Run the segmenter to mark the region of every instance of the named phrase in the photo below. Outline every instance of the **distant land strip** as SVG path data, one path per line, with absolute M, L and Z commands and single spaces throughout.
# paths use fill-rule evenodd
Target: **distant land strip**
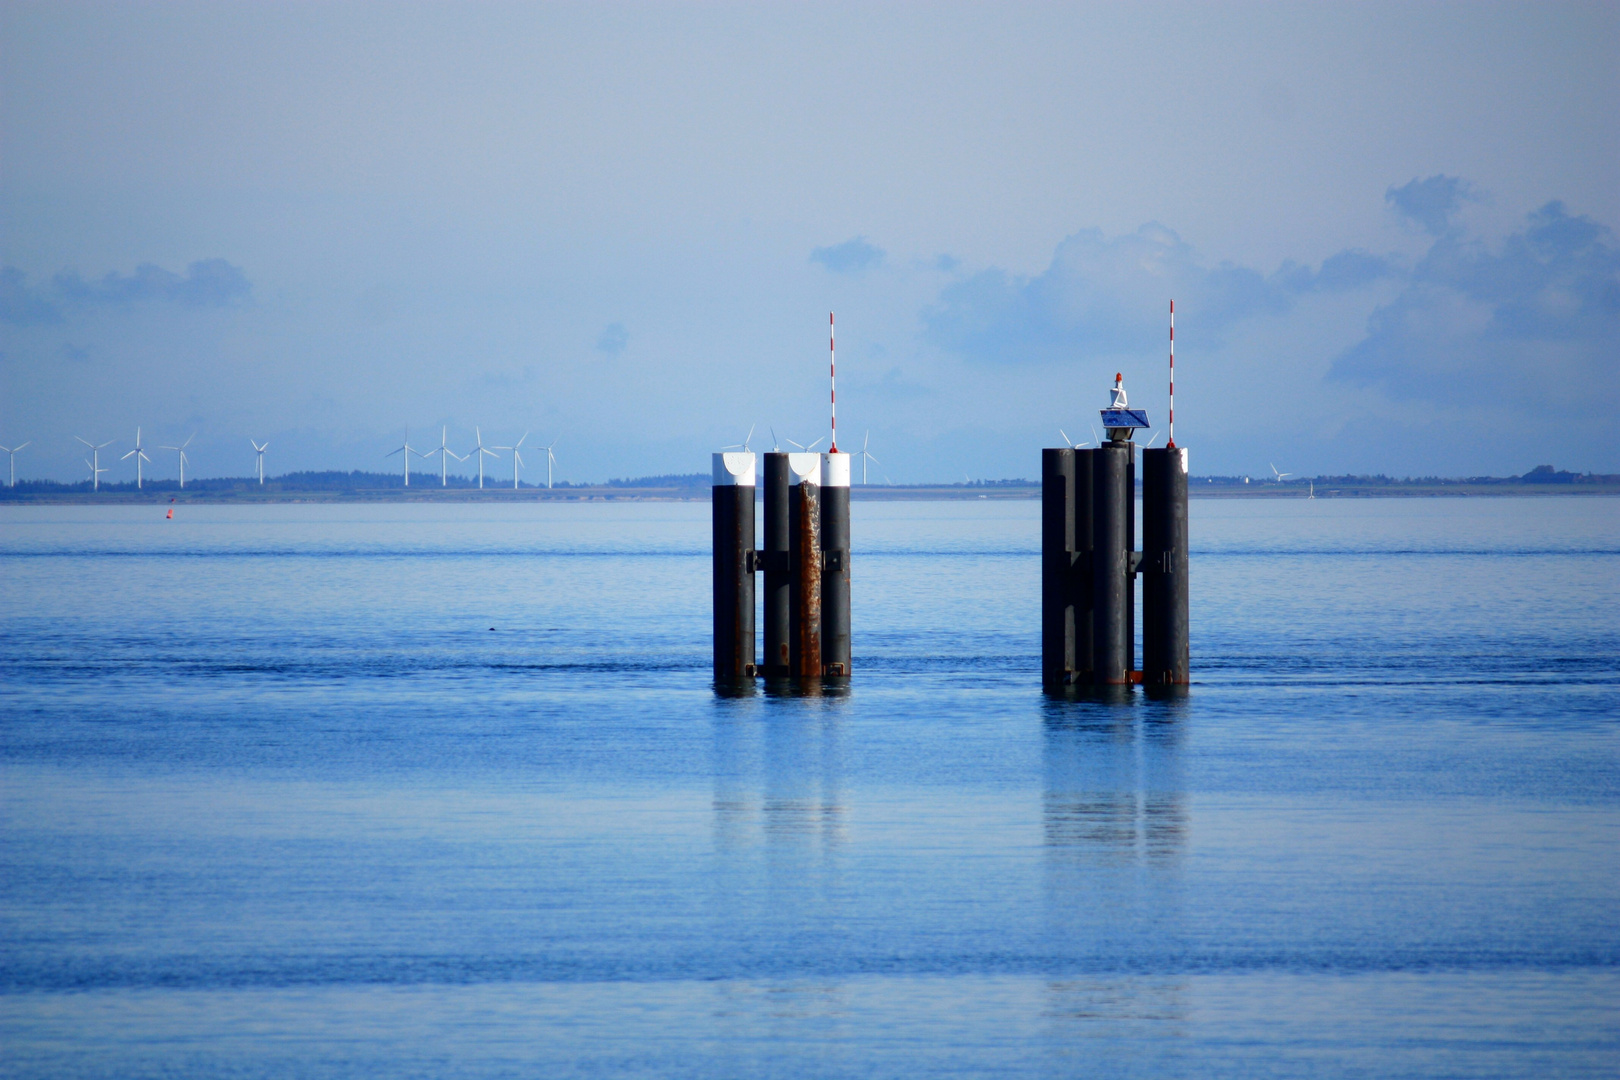
M 406 488 L 399 473 L 333 472 L 294 472 L 260 482 L 253 478 L 189 478 L 183 491 L 175 480 L 148 480 L 140 490 L 133 482 L 102 483 L 98 493 L 89 482 L 19 481 L 15 487 L 0 487 L 0 503 L 31 504 L 269 503 L 364 502 L 707 501 L 711 481 L 708 473 L 674 474 L 610 481 L 602 484 L 506 485 L 488 484 L 480 490 L 474 481 L 453 477 L 444 485 L 420 481 Z M 1620 495 L 1620 474 L 1574 474 L 1539 465 L 1527 474 L 1512 477 L 1418 478 L 1354 475 L 1290 478 L 1281 482 L 1241 476 L 1189 477 L 1189 496 L 1196 498 L 1327 498 L 1564 495 Z M 853 485 L 852 498 L 868 500 L 1029 499 L 1040 497 L 1039 482 L 1025 479 L 965 481 L 953 484 Z

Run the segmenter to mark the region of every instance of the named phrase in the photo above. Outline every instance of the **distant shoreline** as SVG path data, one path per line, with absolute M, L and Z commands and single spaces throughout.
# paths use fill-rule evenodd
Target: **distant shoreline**
M 225 505 L 359 503 L 708 502 L 708 487 L 634 487 L 605 485 L 547 489 L 386 488 L 342 490 L 169 490 L 81 492 L 72 491 L 12 492 L 0 488 L 0 505 L 165 505 L 169 503 Z M 1390 481 L 1379 483 L 1344 483 L 1315 486 L 1315 498 L 1416 498 L 1546 496 L 1620 496 L 1620 482 L 1545 483 L 1456 481 L 1435 483 Z M 862 501 L 1038 500 L 1040 485 L 1001 482 L 982 485 L 854 485 L 851 498 Z M 1191 499 L 1306 499 L 1312 494 L 1308 483 L 1208 483 L 1194 478 L 1188 485 Z

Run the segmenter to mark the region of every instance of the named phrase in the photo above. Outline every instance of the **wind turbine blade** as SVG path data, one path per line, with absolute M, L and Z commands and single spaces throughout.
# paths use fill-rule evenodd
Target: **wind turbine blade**
M 866 459 L 873 463 L 881 464 L 881 462 L 872 455 L 863 451 L 863 454 Z
M 79 436 L 75 436 L 76 440 L 79 441 L 88 447 L 94 446 L 91 443 Z
M 514 446 L 514 449 L 521 446 L 526 439 L 529 433 L 527 430 L 524 435 L 520 438 Z

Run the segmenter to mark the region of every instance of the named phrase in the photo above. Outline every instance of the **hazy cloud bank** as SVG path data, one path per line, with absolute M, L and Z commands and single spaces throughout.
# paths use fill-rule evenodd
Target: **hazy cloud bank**
M 1007 364 L 1051 362 L 1083 356 L 1139 353 L 1145 343 L 1165 336 L 1166 299 L 1173 297 L 1187 312 L 1196 312 L 1200 328 L 1212 345 L 1221 331 L 1248 317 L 1286 314 L 1305 293 L 1354 289 L 1400 273 L 1392 259 L 1360 250 L 1340 251 L 1315 268 L 1289 261 L 1270 274 L 1226 261 L 1210 265 L 1172 229 L 1151 222 L 1126 235 L 1109 238 L 1098 228 L 1078 232 L 1060 243 L 1046 272 L 1026 279 L 993 267 L 947 287 L 923 316 L 926 340 L 948 351 L 978 361 Z
M 923 314 L 924 335 L 933 344 L 973 362 L 1014 365 L 1142 353 L 1146 344 L 1164 337 L 1164 298 L 1174 297 L 1205 351 L 1223 347 L 1222 333 L 1244 320 L 1278 319 L 1309 293 L 1349 292 L 1382 281 L 1399 292 L 1373 307 L 1360 341 L 1332 358 L 1327 381 L 1377 387 L 1392 397 L 1461 404 L 1503 399 L 1588 416 L 1617 408 L 1617 360 L 1620 356 L 1620 249 L 1610 228 L 1555 201 L 1528 215 L 1523 227 L 1494 244 L 1470 235 L 1456 220 L 1462 206 L 1481 197 L 1465 179 L 1441 175 L 1389 188 L 1385 200 L 1394 213 L 1434 239 L 1415 263 L 1362 250 L 1341 250 L 1314 268 L 1290 260 L 1271 272 L 1227 262 L 1209 263 L 1174 231 L 1154 222 L 1115 238 L 1091 228 L 1061 241 L 1047 270 L 1025 278 L 992 267 L 948 286 Z
M 14 267 L 0 268 L 0 320 L 15 325 L 52 324 L 62 322 L 67 310 L 151 302 L 166 302 L 191 307 L 223 307 L 246 299 L 253 288 L 240 268 L 219 257 L 190 263 L 184 276 L 152 264 L 140 264 L 130 276 L 111 271 L 100 278 L 86 281 L 76 270 L 62 271 L 38 285 L 29 285 L 26 273 Z
M 1613 230 L 1584 215 L 1572 215 L 1556 200 L 1527 216 L 1525 226 L 1494 245 L 1470 238 L 1444 220 L 1435 243 L 1409 274 L 1400 295 L 1372 312 L 1364 339 L 1335 360 L 1330 377 L 1350 383 L 1380 385 L 1393 394 L 1439 402 L 1490 401 L 1557 409 L 1566 415 L 1611 414 L 1619 402 L 1617 371 L 1620 355 L 1620 252 Z

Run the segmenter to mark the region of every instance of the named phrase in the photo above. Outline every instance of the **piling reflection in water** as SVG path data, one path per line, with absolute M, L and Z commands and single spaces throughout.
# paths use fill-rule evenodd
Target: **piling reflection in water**
M 768 853 L 777 848 L 811 849 L 827 856 L 844 841 L 847 815 L 842 779 L 841 703 L 835 699 L 847 695 L 847 686 L 825 686 L 826 703 L 806 701 L 796 706 L 785 701 L 756 710 L 742 708 L 716 722 L 713 753 L 715 847 L 722 863 L 729 861 L 727 856 L 763 842 Z M 821 697 L 821 686 L 808 687 L 793 683 L 779 687 L 766 683 L 767 696 Z
M 1188 842 L 1188 820 L 1181 760 L 1180 702 L 1134 701 L 1128 687 L 1098 688 L 1088 695 L 1045 701 L 1043 721 L 1043 881 L 1047 930 L 1055 952 L 1071 952 L 1078 942 L 1109 966 L 1129 955 L 1132 940 L 1178 938 L 1182 924 L 1181 873 Z M 1160 1045 L 1188 1015 L 1186 983 L 1178 978 L 1118 974 L 1049 980 L 1041 1012 L 1054 1047 L 1072 1046 L 1074 1037 L 1091 1032 L 1126 1038 L 1137 1027 L 1156 1036 L 1143 1045 Z
M 1047 701 L 1045 710 L 1043 831 L 1048 863 L 1164 861 L 1179 856 L 1185 845 L 1186 816 L 1179 764 L 1179 728 L 1175 720 L 1176 705 L 1155 703 L 1134 708 L 1123 693 L 1121 703 L 1082 701 Z
M 1045 706 L 1043 760 L 1044 782 L 1042 820 L 1046 905 L 1050 930 L 1063 940 L 1090 939 L 1105 949 L 1138 933 L 1176 930 L 1180 866 L 1187 842 L 1187 812 L 1181 774 L 1178 705 L 1049 701 Z

